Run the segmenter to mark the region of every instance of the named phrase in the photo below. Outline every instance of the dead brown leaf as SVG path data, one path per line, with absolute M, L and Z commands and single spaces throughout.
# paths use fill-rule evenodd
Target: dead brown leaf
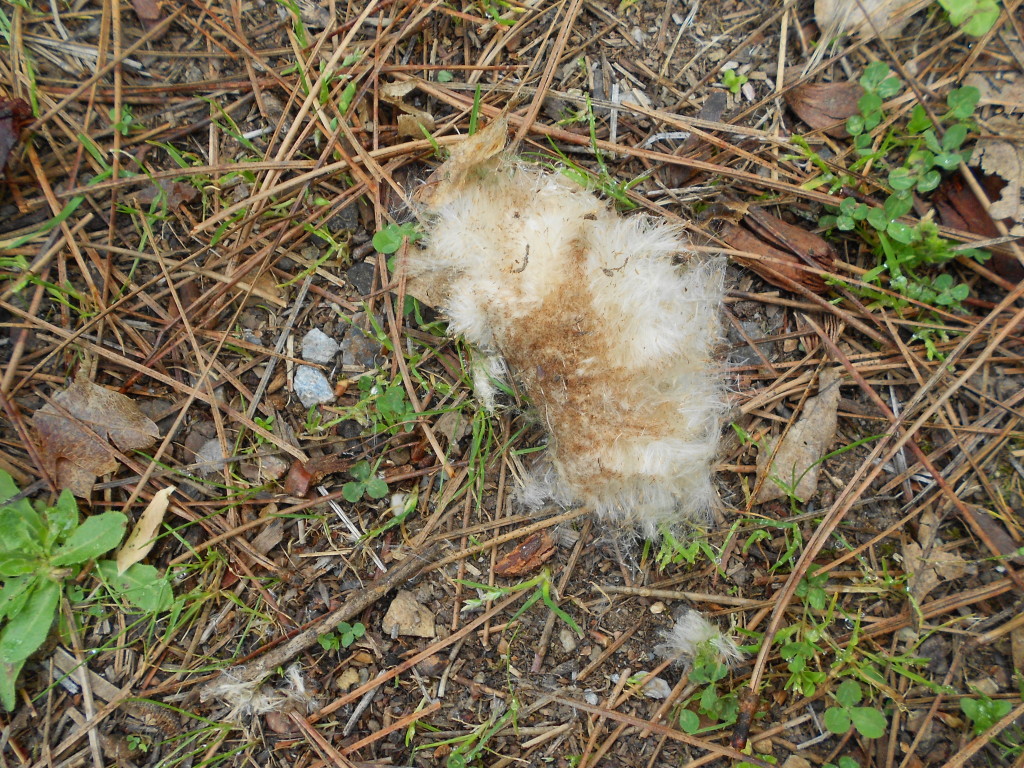
M 791 280 L 816 293 L 824 292 L 826 286 L 824 280 L 804 266 L 826 270 L 830 269 L 835 257 L 831 247 L 823 238 L 795 225 L 790 224 L 756 207 L 750 207 L 742 222 L 750 227 L 754 233 L 740 226 L 727 225 L 723 232 L 722 239 L 736 250 L 750 253 L 754 256 L 730 255 L 735 261 L 749 268 L 773 285 L 792 291 Z
M 824 35 L 828 37 L 838 34 L 858 34 L 864 39 L 874 38 L 877 33 L 881 38 L 890 39 L 898 36 L 911 16 L 926 5 L 930 4 L 933 0 L 815 0 L 814 10 L 816 22 Z
M 967 562 L 954 553 L 941 550 L 942 542 L 938 535 L 938 517 L 934 511 L 928 510 L 921 515 L 917 541 L 910 541 L 904 544 L 903 551 L 906 570 L 911 574 L 908 585 L 909 592 L 920 605 L 933 588 L 942 582 L 962 577 L 968 572 Z
M 31 107 L 24 99 L 0 100 L 0 173 L 4 173 L 11 150 L 18 142 L 21 129 L 32 117 Z
M 398 135 L 416 138 L 423 138 L 423 131 L 433 132 L 436 126 L 434 117 L 429 113 L 405 102 L 405 97 L 417 87 L 415 81 L 405 81 L 384 84 L 380 87 L 379 92 L 381 100 L 394 106 L 403 112 L 397 119 Z
M 845 120 L 858 112 L 858 101 L 865 91 L 860 84 L 854 81 L 848 82 L 814 83 L 806 83 L 799 85 L 784 94 L 785 100 L 797 116 L 810 127 L 837 138 L 847 138 L 849 134 L 845 127 Z
M 134 401 L 128 397 L 95 384 L 80 375 L 66 390 L 53 396 L 53 402 L 45 405 L 34 415 L 33 425 L 38 435 L 45 470 L 56 479 L 58 487 L 70 489 L 77 497 L 89 497 L 97 476 L 114 472 L 118 466 L 110 446 L 110 442 L 123 452 L 148 448 L 160 434 L 157 425 L 141 413 Z
M 118 570 L 118 574 L 122 574 L 132 565 L 141 561 L 152 550 L 169 504 L 171 494 L 176 490 L 175 486 L 170 486 L 155 493 L 153 498 L 136 523 L 124 543 L 115 556 L 115 560 Z
M 157 0 L 132 0 L 132 5 L 143 29 L 149 31 L 159 24 L 163 17 L 162 11 Z M 158 40 L 162 35 L 152 39 Z
M 137 192 L 134 196 L 140 205 L 150 205 L 155 201 L 162 198 L 168 210 L 173 211 L 185 203 L 191 202 L 198 194 L 196 187 L 189 183 L 174 181 L 170 179 L 161 178 L 154 180 L 152 184 Z
M 541 531 L 530 536 L 502 558 L 495 566 L 494 571 L 497 576 L 504 578 L 509 578 L 522 576 L 538 569 L 556 553 L 556 544 L 547 531 Z
M 787 497 L 790 490 L 801 500 L 807 501 L 816 494 L 821 459 L 826 453 L 835 433 L 840 392 L 840 369 L 831 368 L 822 372 L 819 379 L 819 394 L 807 400 L 800 418 L 789 430 L 769 467 L 768 462 L 778 440 L 773 441 L 769 447 L 758 451 L 757 463 L 760 488 L 755 501 L 761 503 Z

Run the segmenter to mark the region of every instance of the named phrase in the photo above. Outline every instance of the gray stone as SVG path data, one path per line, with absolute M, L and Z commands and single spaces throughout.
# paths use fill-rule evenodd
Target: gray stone
M 197 453 L 195 459 L 198 466 L 196 470 L 199 475 L 206 476 L 213 474 L 222 470 L 226 464 L 224 455 L 221 448 L 219 439 L 215 437 L 208 440 L 204 443 Z
M 389 608 L 382 622 L 382 631 L 393 639 L 400 635 L 405 635 L 426 638 L 436 638 L 435 621 L 434 614 L 419 603 L 413 593 L 404 590 L 399 591 Z
M 303 338 L 301 344 L 301 355 L 306 361 L 322 364 L 330 363 L 341 347 L 338 342 L 317 328 L 312 328 Z
M 293 384 L 294 391 L 306 409 L 315 405 L 333 402 L 335 398 L 333 390 L 330 383 L 321 371 L 310 366 L 298 366 L 295 372 Z
M 357 263 L 347 270 L 346 277 L 349 284 L 353 286 L 359 295 L 364 296 L 369 294 L 372 290 L 374 274 L 374 265 L 365 261 Z

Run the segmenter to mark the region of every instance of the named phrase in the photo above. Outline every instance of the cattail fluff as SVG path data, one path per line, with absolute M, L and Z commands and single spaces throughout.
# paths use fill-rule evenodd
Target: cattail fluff
M 710 653 L 726 664 L 732 664 L 740 660 L 742 656 L 734 641 L 724 634 L 698 611 L 688 608 L 678 619 L 672 628 L 665 633 L 664 642 L 655 647 L 655 652 L 664 658 L 690 663 Z
M 643 216 L 621 217 L 605 202 L 562 175 L 522 163 L 504 149 L 508 126 L 500 119 L 452 149 L 450 157 L 416 195 L 426 227 L 425 247 L 409 255 L 407 266 L 411 293 L 431 298 L 448 314 L 452 332 L 465 336 L 484 356 L 475 367 L 477 393 L 490 408 L 494 397 L 493 379 L 511 375 L 525 390 L 549 434 L 549 446 L 521 496 L 532 508 L 547 502 L 589 505 L 600 516 L 621 520 L 653 536 L 660 525 L 707 516 L 715 497 L 711 476 L 723 410 L 722 381 L 712 368 L 723 290 L 722 263 L 691 258 L 679 267 L 674 259 L 687 248 L 677 229 Z

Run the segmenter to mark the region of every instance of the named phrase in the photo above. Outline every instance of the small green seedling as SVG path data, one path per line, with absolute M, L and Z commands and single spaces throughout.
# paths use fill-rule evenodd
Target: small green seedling
M 77 502 L 69 490 L 62 492 L 54 506 L 34 508 L 26 498 L 11 502 L 20 492 L 10 475 L 0 469 L 0 627 L 0 703 L 10 712 L 16 704 L 16 681 L 25 662 L 47 639 L 55 619 L 62 594 L 74 585 L 74 580 L 85 565 L 118 546 L 125 533 L 127 517 L 119 512 L 106 512 L 88 517 L 80 523 Z M 168 581 L 151 566 L 136 563 L 120 575 L 114 561 L 105 560 L 97 563 L 97 571 L 113 593 L 127 599 L 145 612 L 159 612 L 170 608 L 172 594 Z
M 852 680 L 844 680 L 832 695 L 838 705 L 826 708 L 823 720 L 826 727 L 830 731 L 837 734 L 846 734 L 852 726 L 865 738 L 879 738 L 885 733 L 888 722 L 883 712 L 873 707 L 857 706 L 863 697 L 863 693 L 860 684 Z
M 388 487 L 387 482 L 376 476 L 368 461 L 363 460 L 349 468 L 349 473 L 354 479 L 342 486 L 342 496 L 351 503 L 357 502 L 363 498 L 364 494 L 368 495 L 371 499 L 380 499 L 387 495 Z
M 408 238 L 410 243 L 414 243 L 423 237 L 423 234 L 414 222 L 408 222 L 404 224 L 388 224 L 374 235 L 372 239 L 372 245 L 378 252 L 388 255 L 396 253 L 401 247 L 404 238 Z
M 334 631 L 318 636 L 318 642 L 325 651 L 336 651 L 342 648 L 348 649 L 354 642 L 365 634 L 366 629 L 364 625 L 358 622 L 352 625 L 346 622 L 341 622 Z
M 748 82 L 749 78 L 745 75 L 740 75 L 733 69 L 725 69 L 722 73 L 722 81 L 724 86 L 733 94 L 739 94 L 742 86 Z
M 978 698 L 960 698 L 960 708 L 971 722 L 973 733 L 978 736 L 987 731 L 1012 710 L 1013 706 L 1012 702 L 1008 700 L 995 700 L 981 694 Z
M 538 576 L 510 587 L 493 586 L 460 579 L 456 582 L 481 591 L 481 597 L 465 600 L 462 611 L 474 610 L 482 607 L 488 602 L 501 599 L 517 592 L 535 589 L 533 593 L 515 613 L 509 623 L 513 622 L 527 610 L 540 600 L 578 635 L 582 638 L 583 632 L 575 620 L 558 605 L 552 594 L 550 569 L 545 568 Z
M 731 692 L 723 693 L 717 685 L 729 675 L 729 666 L 721 660 L 719 652 L 711 642 L 705 642 L 699 647 L 689 674 L 689 683 L 706 686 L 703 691 L 688 702 L 688 705 L 695 701 L 697 705 L 697 712 L 687 708 L 682 709 L 679 716 L 680 728 L 691 735 L 720 729 L 736 722 L 739 711 L 739 701 L 737 695 Z M 698 712 L 713 721 L 713 725 L 701 728 Z

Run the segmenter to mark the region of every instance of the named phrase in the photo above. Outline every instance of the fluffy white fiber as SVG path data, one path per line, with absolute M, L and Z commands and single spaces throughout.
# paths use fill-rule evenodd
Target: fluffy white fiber
M 451 330 L 471 341 L 486 357 L 476 368 L 476 387 L 486 404 L 493 405 L 493 378 L 511 376 L 524 388 L 550 434 L 549 447 L 522 495 L 529 507 L 547 502 L 590 505 L 597 514 L 627 522 L 652 536 L 660 525 L 706 516 L 715 498 L 711 477 L 723 409 L 721 376 L 713 372 L 723 288 L 721 261 L 677 260 L 687 247 L 678 230 L 643 216 L 620 217 L 608 204 L 559 174 L 525 164 L 504 151 L 506 123 L 497 121 L 453 149 L 449 159 L 417 195 L 427 227 L 426 246 L 407 259 L 411 293 L 432 296 L 450 318 Z
M 728 665 L 740 660 L 742 656 L 734 641 L 725 635 L 699 612 L 688 608 L 678 619 L 672 628 L 665 633 L 664 642 L 655 648 L 655 652 L 664 658 L 691 663 L 700 656 L 704 649 L 709 649 Z

